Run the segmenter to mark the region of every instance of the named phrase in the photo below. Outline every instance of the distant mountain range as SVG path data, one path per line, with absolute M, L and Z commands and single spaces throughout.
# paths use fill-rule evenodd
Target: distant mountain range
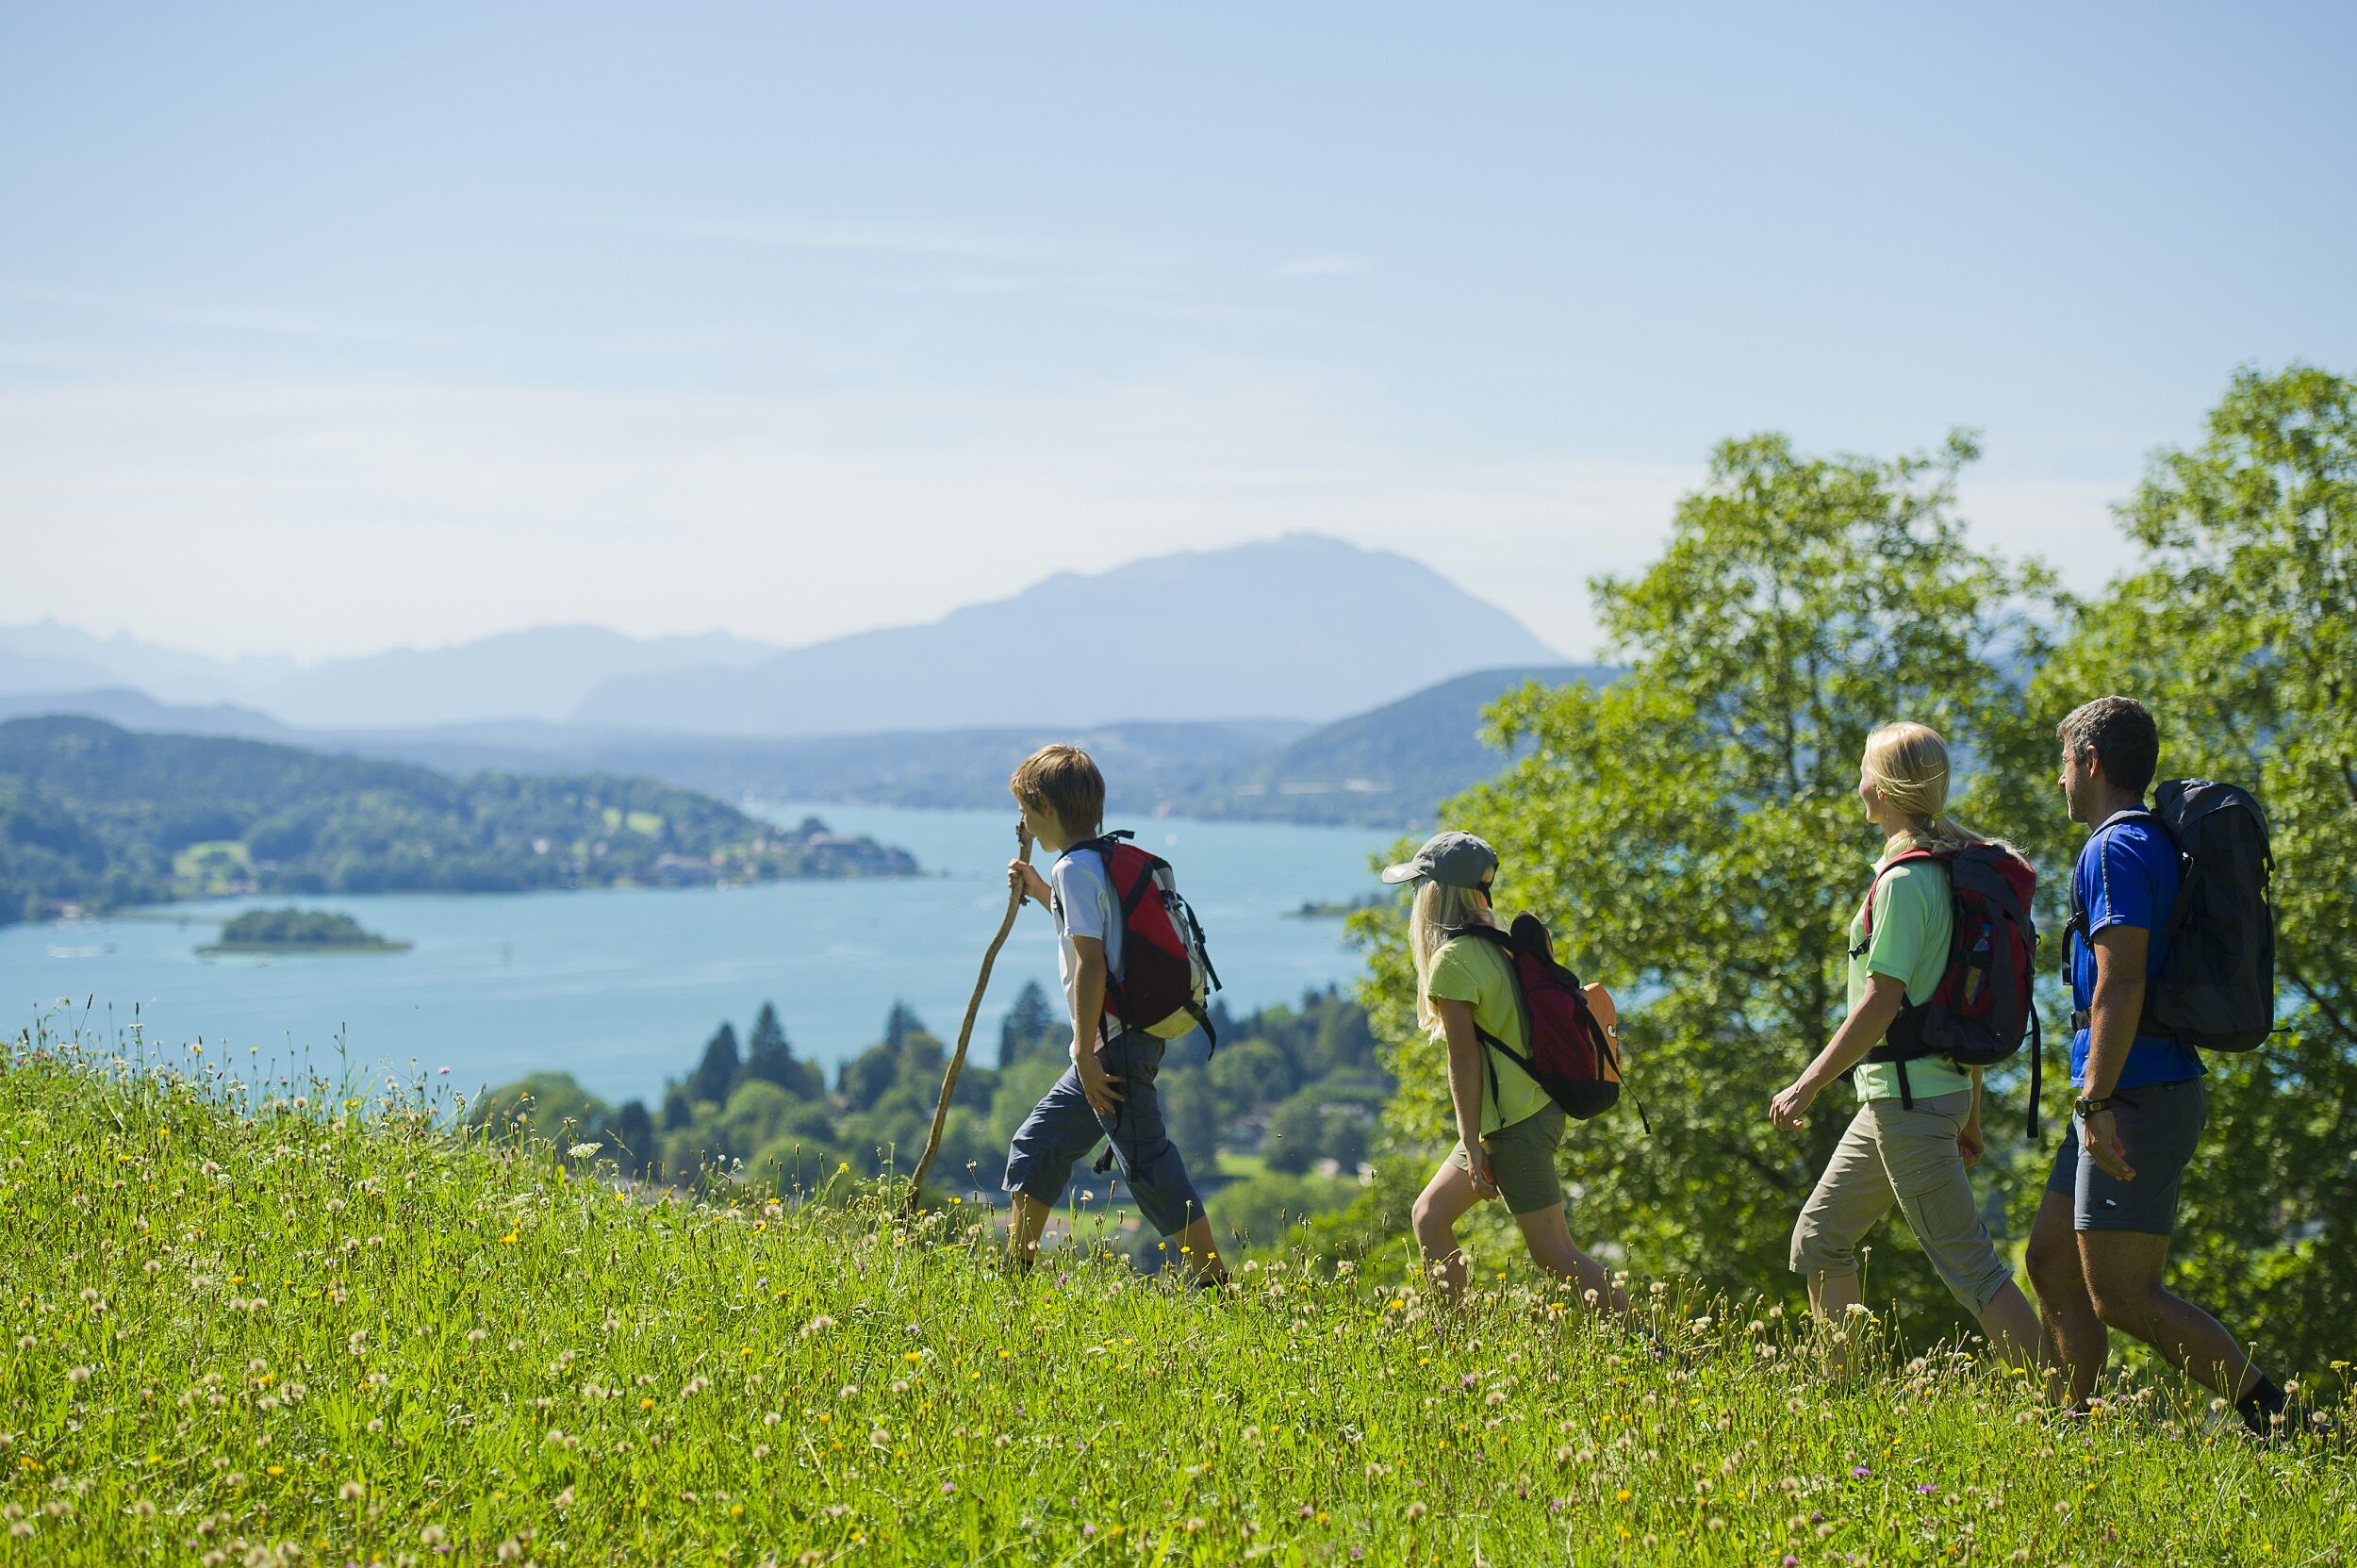
M 77 713 L 140 731 L 235 736 L 420 765 L 447 771 L 582 772 L 644 777 L 720 797 L 989 809 L 1006 804 L 1005 780 L 1014 761 L 1050 740 L 1089 748 L 1109 776 L 1109 814 L 1132 817 L 1155 813 L 1414 828 L 1428 824 L 1437 801 L 1500 769 L 1509 758 L 1479 741 L 1483 711 L 1500 693 L 1527 682 L 1610 681 L 1617 672 L 1607 668 L 1545 665 L 1476 671 L 1322 727 L 1279 720 L 1115 723 L 1093 726 L 1031 725 L 778 739 L 679 734 L 520 722 L 395 731 L 301 732 L 236 706 L 174 707 L 129 691 L 0 696 L 0 718 Z
M 1278 717 L 1324 722 L 1400 696 L 1441 677 L 1489 667 L 1556 662 L 1556 655 L 1512 618 L 1409 558 L 1308 534 L 1268 542 L 1156 557 L 1089 578 L 1062 572 L 1007 600 L 965 607 L 931 624 L 869 632 L 793 651 L 753 666 L 613 678 L 589 695 L 574 717 L 585 724 L 741 735 L 805 735 L 993 725 L 1098 724 L 1143 716 L 1166 722 Z
M 302 666 L 283 657 L 222 660 L 148 644 L 120 634 L 105 638 L 49 621 L 27 627 L 0 628 L 0 694 L 121 687 L 175 704 L 236 703 L 294 727 L 346 729 L 428 726 L 523 718 L 562 721 L 598 686 L 618 677 L 757 663 L 778 655 L 780 648 L 722 634 L 642 640 L 593 626 L 545 627 L 500 635 L 448 648 L 398 651 Z
M 210 710 L 207 733 L 261 734 L 260 723 L 349 734 L 528 721 L 594 732 L 643 731 L 750 738 L 1064 726 L 1277 719 L 1320 724 L 1398 699 L 1448 676 L 1489 668 L 1552 665 L 1557 656 L 1511 617 L 1409 558 L 1306 534 L 1272 541 L 1160 556 L 1093 576 L 1059 573 L 1009 599 L 968 606 L 931 623 L 890 628 L 789 649 L 724 635 L 640 640 L 591 626 L 535 628 L 453 646 L 300 665 L 284 657 L 222 660 L 50 623 L 0 629 L 0 695 L 126 690 L 172 706 Z M 889 604 L 889 586 L 811 583 L 791 585 L 792 592 L 869 594 Z

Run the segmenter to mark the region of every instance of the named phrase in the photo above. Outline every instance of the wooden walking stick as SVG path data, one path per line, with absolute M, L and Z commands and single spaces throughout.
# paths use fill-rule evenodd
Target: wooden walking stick
M 954 1089 L 960 1076 L 977 1016 L 997 958 L 1013 927 L 1027 894 L 1019 882 L 1011 891 L 1006 912 L 983 956 L 976 984 L 965 1010 L 955 1047 L 948 1064 L 945 1079 L 922 1155 L 914 1171 L 904 1208 L 913 1213 L 920 1204 L 924 1181 L 938 1152 Z M 1019 860 L 1028 866 L 1033 845 L 1028 828 L 1018 827 Z

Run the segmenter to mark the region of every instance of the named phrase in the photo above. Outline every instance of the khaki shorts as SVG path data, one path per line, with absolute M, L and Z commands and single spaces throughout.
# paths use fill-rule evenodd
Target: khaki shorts
M 1999 1256 L 1979 1213 L 1956 1139 L 1970 1106 L 1970 1092 L 1917 1098 L 1912 1111 L 1896 1098 L 1870 1099 L 1860 1107 L 1798 1218 L 1791 1240 L 1790 1267 L 1797 1274 L 1839 1277 L 1856 1274 L 1855 1245 L 1896 1202 L 1943 1281 L 1961 1304 L 1976 1314 L 2011 1279 L 2011 1271 Z
M 1489 1153 L 1492 1175 L 1509 1212 L 1517 1216 L 1562 1204 L 1565 1196 L 1556 1162 L 1567 1119 L 1561 1108 L 1551 1103 L 1530 1116 L 1487 1135 L 1482 1141 Z M 1450 1150 L 1449 1163 L 1471 1175 L 1472 1164 L 1461 1141 Z

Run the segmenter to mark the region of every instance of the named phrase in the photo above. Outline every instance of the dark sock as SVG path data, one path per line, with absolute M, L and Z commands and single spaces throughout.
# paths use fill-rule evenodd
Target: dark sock
M 2261 1376 L 2249 1393 L 2235 1403 L 2235 1408 L 2249 1428 L 2256 1436 L 2268 1437 L 2275 1429 L 2272 1418 L 2284 1411 L 2287 1401 L 2284 1392 L 2265 1376 Z

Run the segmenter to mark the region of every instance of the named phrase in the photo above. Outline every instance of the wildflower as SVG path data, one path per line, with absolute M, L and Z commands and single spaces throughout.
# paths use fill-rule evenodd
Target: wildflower
M 1409 1503 L 1406 1512 L 1407 1519 L 1411 1523 L 1421 1519 L 1427 1511 L 1425 1504 L 1420 1501 Z
M 92 1375 L 92 1368 L 86 1366 L 77 1366 L 71 1369 L 68 1374 L 69 1381 L 76 1385 L 86 1383 Z
M 365 1487 L 357 1481 L 346 1481 L 338 1490 L 338 1499 L 345 1502 L 352 1502 L 359 1500 L 365 1496 Z

